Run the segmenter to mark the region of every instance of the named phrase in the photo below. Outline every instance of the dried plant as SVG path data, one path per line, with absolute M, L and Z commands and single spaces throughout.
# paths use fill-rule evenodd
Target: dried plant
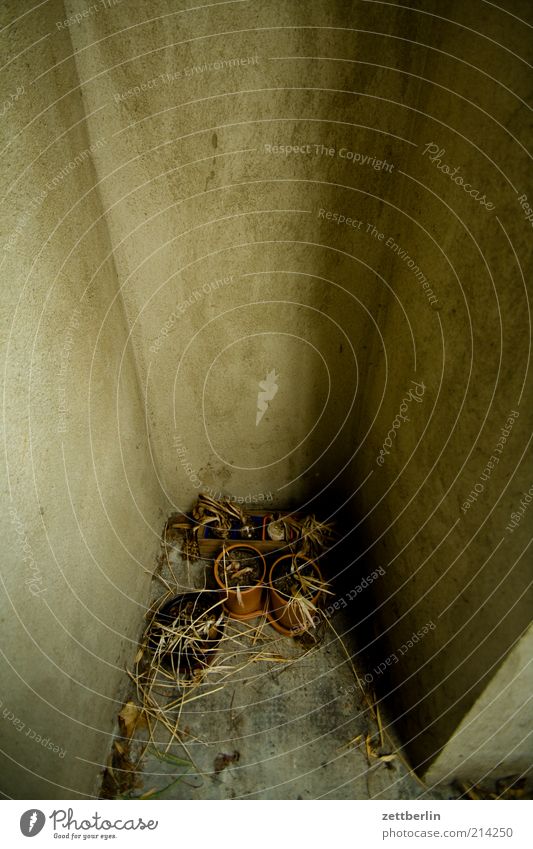
M 134 699 L 124 706 L 120 719 L 123 736 L 118 743 L 117 756 L 123 760 L 120 774 L 134 773 L 146 748 L 159 746 L 154 734 L 158 725 L 169 734 L 164 756 L 174 746 L 182 747 L 189 763 L 196 767 L 187 747 L 188 740 L 197 740 L 181 721 L 182 713 L 190 703 L 209 697 L 222 690 L 251 665 L 267 663 L 264 674 L 276 663 L 288 669 L 295 660 L 268 650 L 269 645 L 279 645 L 279 637 L 273 637 L 268 629 L 265 634 L 266 617 L 260 618 L 259 623 L 236 622 L 224 616 L 220 594 L 210 589 L 183 594 L 197 599 L 190 607 L 176 599 L 180 589 L 169 554 L 174 544 L 174 536 L 186 532 L 186 556 L 195 556 L 197 551 L 197 531 L 203 524 L 222 534 L 239 527 L 244 538 L 255 531 L 250 519 L 239 506 L 226 499 L 217 500 L 203 493 L 192 511 L 192 521 L 178 513 L 169 519 L 164 530 L 161 558 L 153 577 L 164 585 L 165 593 L 151 606 L 133 670 L 128 672 L 135 688 Z M 309 627 L 316 624 L 316 608 L 312 600 L 318 592 L 329 593 L 326 582 L 322 581 L 319 574 L 311 574 L 295 559 L 299 552 L 295 551 L 293 580 L 296 586 L 292 603 L 298 605 Z M 287 535 L 301 546 L 300 541 L 315 550 L 327 540 L 331 528 L 308 516 L 309 521 L 299 522 L 292 517 L 278 514 Z M 129 740 L 142 729 L 142 752 L 131 765 L 128 758 Z M 242 584 L 247 584 L 249 563 L 235 563 L 233 576 L 241 579 L 233 589 L 240 594 Z M 122 796 L 134 789 L 134 775 L 128 777 L 129 788 L 117 786 L 117 769 L 115 765 L 115 776 L 109 775 L 113 790 Z M 144 796 L 149 798 L 163 792 L 150 789 Z
M 177 680 L 183 676 L 187 679 L 199 674 L 208 664 L 210 656 L 222 635 L 224 615 L 220 601 L 211 604 L 204 593 L 188 593 L 165 605 L 156 613 L 146 633 L 147 646 L 152 652 L 156 661 L 170 668 Z
M 268 530 L 270 538 L 277 541 L 286 540 L 292 552 L 312 560 L 317 557 L 334 541 L 334 525 L 330 523 L 320 522 L 314 515 L 310 515 L 301 520 L 290 515 L 276 514 L 270 523 Z
M 303 556 L 311 559 L 319 556 L 332 542 L 334 538 L 334 527 L 332 523 L 326 523 L 318 521 L 313 514 L 304 519 L 301 525 L 300 538 L 300 546 L 299 553 Z
M 302 623 L 302 627 L 315 628 L 318 617 L 317 598 L 322 594 L 333 595 L 327 582 L 323 579 L 314 563 L 299 554 L 292 557 L 290 571 L 287 576 L 282 576 L 277 581 L 284 580 L 284 587 L 278 589 L 288 599 L 287 606 L 294 614 L 296 619 Z
M 248 524 L 245 514 L 239 506 L 232 503 L 229 498 L 215 499 L 205 494 L 200 494 L 199 498 L 192 511 L 192 516 L 199 525 L 209 525 L 223 537 L 227 537 L 232 527 L 236 522 L 239 527 L 244 527 Z
M 278 641 L 264 634 L 265 618 L 253 625 L 243 622 L 235 623 L 230 618 L 219 622 L 220 601 L 218 592 L 210 596 L 216 599 L 202 614 L 198 613 L 188 625 L 179 619 L 175 630 L 166 622 L 161 623 L 161 611 L 174 596 L 170 590 L 152 606 L 147 615 L 148 623 L 135 659 L 134 671 L 128 673 L 135 686 L 137 700 L 147 729 L 148 739 L 147 745 L 157 745 L 154 735 L 157 724 L 168 731 L 169 739 L 166 751 L 173 745 L 179 745 L 193 764 L 193 760 L 187 748 L 187 739 L 195 739 L 189 731 L 185 732 L 179 727 L 184 707 L 194 701 L 209 697 L 222 690 L 250 665 L 260 662 L 271 663 L 290 663 L 289 659 L 264 650 L 264 646 Z M 208 630 L 219 626 L 222 633 L 218 639 L 217 650 L 208 660 L 201 656 L 202 643 L 211 636 Z M 188 652 L 199 664 L 193 669 L 179 668 L 184 651 Z M 200 595 L 209 597 L 211 591 L 205 589 Z M 169 651 L 173 652 L 174 660 L 169 663 Z

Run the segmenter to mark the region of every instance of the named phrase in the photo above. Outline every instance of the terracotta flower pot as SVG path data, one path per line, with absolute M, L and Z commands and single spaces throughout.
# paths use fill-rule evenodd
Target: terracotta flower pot
M 214 573 L 217 583 L 226 594 L 225 606 L 230 616 L 237 619 L 250 619 L 263 613 L 264 605 L 263 601 L 264 583 L 266 572 L 266 563 L 261 553 L 252 545 L 245 543 L 238 543 L 225 547 L 215 560 Z M 257 562 L 259 566 L 260 576 L 250 585 L 244 584 L 239 587 L 239 591 L 235 588 L 226 584 L 224 577 L 224 560 L 231 561 L 231 552 L 241 550 L 247 553 L 249 558 Z
M 269 575 L 269 594 L 270 598 L 269 611 L 269 618 L 272 624 L 283 634 L 297 634 L 310 629 L 311 624 L 308 618 L 297 605 L 292 602 L 292 596 L 287 595 L 276 588 L 275 572 L 279 569 L 280 564 L 294 560 L 308 563 L 312 565 L 316 578 L 321 581 L 323 580 L 321 573 L 317 565 L 304 556 L 288 554 L 278 558 L 271 568 Z M 307 600 L 316 607 L 322 593 L 319 591 Z

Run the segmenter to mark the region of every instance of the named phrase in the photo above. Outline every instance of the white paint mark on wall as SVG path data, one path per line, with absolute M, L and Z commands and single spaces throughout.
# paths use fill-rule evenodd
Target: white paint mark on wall
M 269 402 L 273 400 L 279 388 L 277 382 L 279 377 L 276 373 L 275 368 L 267 374 L 265 379 L 259 382 L 259 386 L 260 390 L 258 394 L 257 403 L 256 426 L 258 426 L 269 406 Z

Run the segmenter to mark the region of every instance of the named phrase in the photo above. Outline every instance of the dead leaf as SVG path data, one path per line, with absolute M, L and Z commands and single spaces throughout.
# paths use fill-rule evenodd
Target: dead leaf
M 123 707 L 118 716 L 121 727 L 126 738 L 131 738 L 137 728 L 138 727 L 147 723 L 141 709 L 130 700 Z
M 235 751 L 231 754 L 223 753 L 219 753 L 216 757 L 214 761 L 214 769 L 215 775 L 217 775 L 230 765 L 239 761 L 240 755 L 239 751 Z

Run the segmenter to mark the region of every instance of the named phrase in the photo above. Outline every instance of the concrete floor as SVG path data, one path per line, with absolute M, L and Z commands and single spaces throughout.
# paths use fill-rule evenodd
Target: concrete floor
M 380 755 L 392 754 L 395 748 L 390 739 L 379 748 L 379 733 L 342 644 L 328 624 L 322 625 L 314 638 L 289 638 L 279 635 L 263 618 L 248 624 L 227 620 L 223 646 L 204 682 L 194 692 L 196 699 L 183 707 L 179 722 L 181 740 L 167 748 L 171 734 L 159 723 L 144 753 L 134 796 L 146 794 L 168 799 L 388 799 L 449 798 L 456 795 L 450 787 L 427 790 L 408 770 L 398 757 L 385 762 L 366 755 L 365 740 L 369 734 Z M 187 564 L 180 555 L 181 539 L 176 539 L 167 546 L 168 559 L 180 591 L 209 586 L 209 562 L 200 560 Z M 137 758 L 148 742 L 147 730 L 140 730 L 132 746 L 132 755 Z M 161 583 L 154 579 L 152 602 L 161 592 Z M 165 556 L 162 560 L 162 574 L 168 581 L 170 574 Z M 341 623 L 332 619 L 332 626 L 341 631 Z

